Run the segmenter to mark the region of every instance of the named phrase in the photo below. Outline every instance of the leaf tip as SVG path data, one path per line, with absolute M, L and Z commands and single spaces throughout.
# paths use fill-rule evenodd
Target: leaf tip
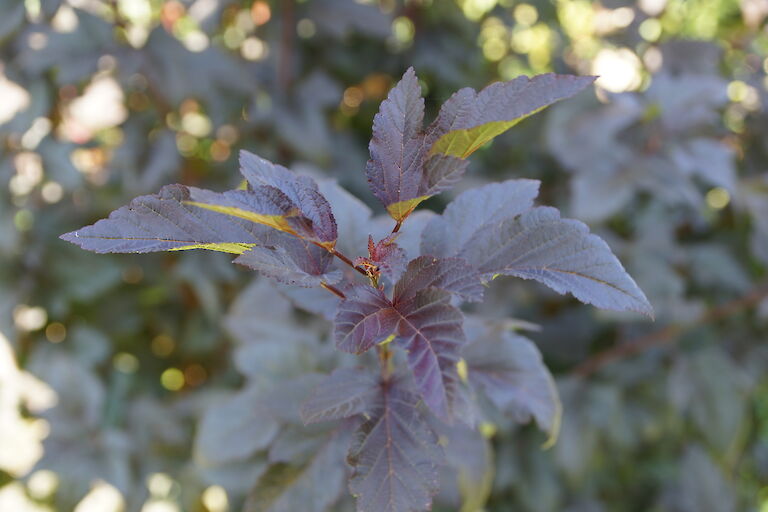
M 544 443 L 542 444 L 541 449 L 544 451 L 551 449 L 557 442 L 560 433 L 562 422 L 562 405 L 559 399 L 556 402 L 556 406 L 551 425 L 547 432 L 548 436 Z

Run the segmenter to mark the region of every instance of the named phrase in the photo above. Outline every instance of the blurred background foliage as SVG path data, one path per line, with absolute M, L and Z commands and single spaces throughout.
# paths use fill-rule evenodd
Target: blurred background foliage
M 221 189 L 238 185 L 237 152 L 242 148 L 321 177 L 334 178 L 380 213 L 365 186 L 364 171 L 372 116 L 391 85 L 410 64 L 418 69 L 430 113 L 457 88 L 550 71 L 601 75 L 595 89 L 526 122 L 476 154 L 463 187 L 515 176 L 543 180 L 543 201 L 587 222 L 612 245 L 657 309 L 655 324 L 632 316 L 600 312 L 526 282 L 504 280 L 489 290 L 490 301 L 475 309 L 511 328 L 528 328 L 557 379 L 564 408 L 560 437 L 554 447 L 542 450 L 543 434 L 502 417 L 482 427 L 485 440 L 457 473 L 448 470 L 435 509 L 469 511 L 655 511 L 688 512 L 768 511 L 768 281 L 768 114 L 768 0 L 279 0 L 0 0 L 0 511 L 154 512 L 239 510 L 268 460 L 301 461 L 315 447 L 303 436 L 293 403 L 270 403 L 270 388 L 289 385 L 297 400 L 339 358 L 327 344 L 328 322 L 290 304 L 287 295 L 216 254 L 92 255 L 58 240 L 57 235 L 98 219 L 131 199 L 172 181 Z M 337 485 L 310 484 L 303 511 L 352 510 L 338 483 L 341 467 L 321 472 Z M 426 205 L 439 211 L 447 199 L 438 197 Z

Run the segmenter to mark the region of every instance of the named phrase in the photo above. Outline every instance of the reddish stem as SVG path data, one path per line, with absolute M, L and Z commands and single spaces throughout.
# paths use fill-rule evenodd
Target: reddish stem
M 369 277 L 367 272 L 363 269 L 359 267 L 354 265 L 353 261 L 340 252 L 333 248 L 327 249 L 329 252 L 338 258 L 343 262 L 351 267 L 359 273 L 367 277 Z
M 705 312 L 691 324 L 685 325 L 670 325 L 625 343 L 621 343 L 601 352 L 595 354 L 572 370 L 572 374 L 582 377 L 587 377 L 595 373 L 606 365 L 638 354 L 650 348 L 672 343 L 678 340 L 680 334 L 690 327 L 718 321 L 726 318 L 741 310 L 753 307 L 768 296 L 768 281 L 757 286 L 743 296 L 715 307 Z
M 344 293 L 333 286 L 328 284 L 324 282 L 321 282 L 321 287 L 327 290 L 342 299 L 346 299 L 346 297 Z

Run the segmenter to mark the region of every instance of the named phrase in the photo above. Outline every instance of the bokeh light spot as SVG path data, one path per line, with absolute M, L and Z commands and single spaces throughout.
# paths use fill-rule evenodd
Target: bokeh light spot
M 159 357 L 166 357 L 170 355 L 174 350 L 176 345 L 175 341 L 169 336 L 164 334 L 160 334 L 154 338 L 151 343 L 151 349 L 154 354 Z
M 139 362 L 136 356 L 132 354 L 124 352 L 122 352 L 115 355 L 113 359 L 113 365 L 116 370 L 122 373 L 129 374 L 135 373 L 139 367 Z
M 706 197 L 706 202 L 709 207 L 715 209 L 723 209 L 729 204 L 730 200 L 730 193 L 725 189 L 721 187 L 715 187 L 707 192 Z
M 226 512 L 229 506 L 227 494 L 224 488 L 217 485 L 206 488 L 202 495 L 202 499 L 203 505 L 207 508 L 209 512 Z
M 173 391 L 181 390 L 184 386 L 185 380 L 183 372 L 177 368 L 172 367 L 165 370 L 161 375 L 161 385 L 168 390 Z
M 29 332 L 39 330 L 46 324 L 48 316 L 46 311 L 43 307 L 35 306 L 31 307 L 20 303 L 13 311 L 13 317 L 16 328 L 24 332 Z
M 58 322 L 53 322 L 48 325 L 45 330 L 45 334 L 47 339 L 52 343 L 60 343 L 66 339 L 67 331 L 66 327 L 62 323 Z

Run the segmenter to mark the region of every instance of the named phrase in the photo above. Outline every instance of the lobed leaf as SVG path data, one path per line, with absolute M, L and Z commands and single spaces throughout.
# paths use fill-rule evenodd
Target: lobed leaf
M 445 463 L 442 482 L 454 480 L 456 488 L 446 489 L 444 485 L 441 492 L 457 501 L 461 499 L 461 507 L 458 512 L 477 512 L 485 509 L 493 487 L 495 474 L 494 451 L 489 439 L 476 428 L 471 428 L 461 422 L 450 425 L 434 420 L 430 423 L 441 441 L 445 455 Z
M 423 175 L 421 185 L 421 191 L 426 196 L 430 196 L 435 195 L 454 186 L 463 176 L 469 164 L 468 160 L 454 157 L 449 155 L 441 154 L 434 154 L 426 158 L 423 169 Z
M 462 352 L 467 368 L 467 377 L 470 383 L 485 395 L 500 410 L 511 415 L 515 421 L 523 423 L 530 421 L 532 417 L 541 429 L 548 433 L 550 440 L 556 439 L 559 429 L 562 408 L 553 377 L 547 369 L 535 344 L 528 339 L 515 333 L 497 328 L 488 328 L 478 323 L 468 329 L 469 342 Z
M 460 251 L 459 256 L 465 258 L 485 277 L 491 278 L 497 274 L 509 275 L 539 281 L 560 293 L 571 292 L 577 299 L 601 308 L 621 311 L 630 310 L 652 316 L 653 311 L 645 296 L 602 239 L 591 233 L 586 225 L 578 221 L 561 218 L 558 210 L 548 207 L 537 207 L 517 217 L 505 220 L 497 225 L 487 225 L 480 229 Z
M 433 218 L 422 234 L 421 252 L 463 257 L 487 279 L 502 274 L 537 280 L 562 293 L 571 292 L 580 300 L 606 309 L 639 311 L 652 317 L 652 309 L 645 296 L 602 240 L 589 232 L 587 226 L 577 221 L 560 218 L 559 212 L 552 208 L 531 208 L 538 192 L 539 182 L 532 180 L 509 180 L 505 182 L 485 185 L 462 193 L 446 208 L 443 215 Z
M 329 269 L 334 258 L 329 252 L 305 240 L 274 231 L 266 235 L 261 244 L 251 248 L 236 258 L 233 262 L 246 266 L 282 283 L 310 287 L 319 286 L 323 283 L 334 284 L 341 280 L 342 276 L 341 271 Z
M 432 254 L 446 256 L 455 256 L 464 248 L 477 231 L 498 224 L 504 220 L 521 214 L 531 208 L 539 190 L 540 182 L 536 180 L 514 179 L 498 183 L 492 183 L 468 190 L 457 196 L 445 209 L 442 215 L 434 217 L 422 233 L 421 254 Z
M 380 386 L 380 397 L 370 419 L 363 423 L 355 433 L 347 460 L 354 470 L 350 479 L 350 490 L 357 499 L 357 512 L 419 512 L 430 509 L 432 498 L 439 486 L 438 469 L 443 457 L 437 438 L 419 410 L 420 397 L 411 391 L 408 382 L 401 378 L 396 378 Z
M 61 235 L 62 239 L 75 244 L 87 250 L 99 253 L 141 253 L 193 249 L 203 249 L 240 254 L 257 244 L 267 230 L 263 226 L 242 220 L 229 218 L 187 204 L 191 194 L 200 190 L 180 185 L 170 185 L 162 188 L 158 194 L 137 197 L 127 205 L 112 212 L 110 216 L 82 229 Z
M 370 188 L 375 196 L 383 203 L 392 217 L 399 221 L 408 216 L 415 207 L 423 198 L 419 197 L 423 161 L 427 150 L 423 133 L 424 102 L 421 96 L 421 90 L 414 69 L 409 68 L 400 81 L 389 93 L 386 99 L 381 103 L 379 111 L 374 118 L 372 137 L 369 146 L 371 157 L 366 166 L 366 172 Z
M 306 215 L 289 196 L 279 189 L 269 185 L 262 185 L 248 190 L 232 190 L 220 193 L 199 189 L 193 189 L 189 204 L 223 214 L 248 220 L 313 241 L 332 246 L 336 239 L 336 226 L 329 206 L 319 192 L 308 190 L 305 196 L 310 197 L 313 205 L 327 205 L 326 215 L 319 214 L 318 206 L 312 211 L 314 219 Z
M 398 305 L 397 310 L 399 317 L 396 342 L 406 350 L 408 363 L 414 376 L 416 385 L 425 402 L 436 415 L 444 419 L 451 419 L 451 405 L 458 378 L 456 367 L 459 357 L 459 352 L 465 341 L 464 332 L 462 326 L 463 316 L 459 310 L 450 304 L 450 293 L 436 288 L 429 288 L 419 292 L 409 301 Z
M 248 182 L 252 190 L 257 190 L 261 187 L 272 187 L 282 192 L 293 204 L 304 218 L 308 220 L 312 235 L 322 242 L 331 242 L 337 240 L 337 225 L 330 205 L 326 198 L 320 193 L 318 185 L 313 179 L 307 176 L 298 175 L 286 168 L 263 159 L 252 153 L 242 150 L 240 154 L 241 172 Z M 312 236 L 303 235 L 307 238 L 312 238 Z
M 359 354 L 368 350 L 375 344 L 384 340 L 394 333 L 398 318 L 397 314 L 381 290 L 368 286 L 357 285 L 351 288 L 346 295 L 346 299 L 340 303 L 334 324 L 334 335 L 338 349 L 347 352 Z
M 396 306 L 413 298 L 419 292 L 425 289 L 433 287 L 453 293 L 467 300 L 476 302 L 482 300 L 483 290 L 478 272 L 464 260 L 459 258 L 438 258 L 430 256 L 420 256 L 410 261 L 405 273 L 394 287 L 393 302 Z
M 527 117 L 560 100 L 576 94 L 594 81 L 594 77 L 547 74 L 530 78 L 523 76 L 508 82 L 495 83 L 478 92 L 468 88 L 460 90 L 444 103 L 437 117 L 425 132 L 422 131 L 424 106 L 415 72 L 410 67 L 401 80 L 390 92 L 374 119 L 373 135 L 369 146 L 371 157 L 366 169 L 371 191 L 380 199 L 394 219 L 401 222 L 425 199 L 451 187 L 462 177 L 468 165 L 466 158 L 481 146 Z
M 272 465 L 261 476 L 249 494 L 243 508 L 243 512 L 294 512 L 298 510 L 306 512 L 326 512 L 338 500 L 344 488 L 344 481 L 347 473 L 344 462 L 344 453 L 349 441 L 349 431 L 337 430 L 316 450 L 309 461 L 301 465 L 290 464 L 282 462 Z
M 368 412 L 378 395 L 379 385 L 376 375 L 365 369 L 359 368 L 339 368 L 330 375 L 316 387 L 312 395 L 301 405 L 301 417 L 305 424 L 310 424 L 319 422 L 346 418 Z
M 575 95 L 593 82 L 595 77 L 583 77 L 550 73 L 529 78 L 523 75 L 511 81 L 494 83 L 478 92 L 470 88 L 461 89 L 444 103 L 437 117 L 427 130 L 427 136 L 430 146 L 429 154 L 450 156 L 465 159 L 486 143 L 531 115 L 558 101 Z
M 207 409 L 201 421 L 195 440 L 195 456 L 205 465 L 218 465 L 246 459 L 259 450 L 269 445 L 279 431 L 279 424 L 266 408 L 264 392 L 256 388 L 249 388 L 234 395 L 230 398 Z

